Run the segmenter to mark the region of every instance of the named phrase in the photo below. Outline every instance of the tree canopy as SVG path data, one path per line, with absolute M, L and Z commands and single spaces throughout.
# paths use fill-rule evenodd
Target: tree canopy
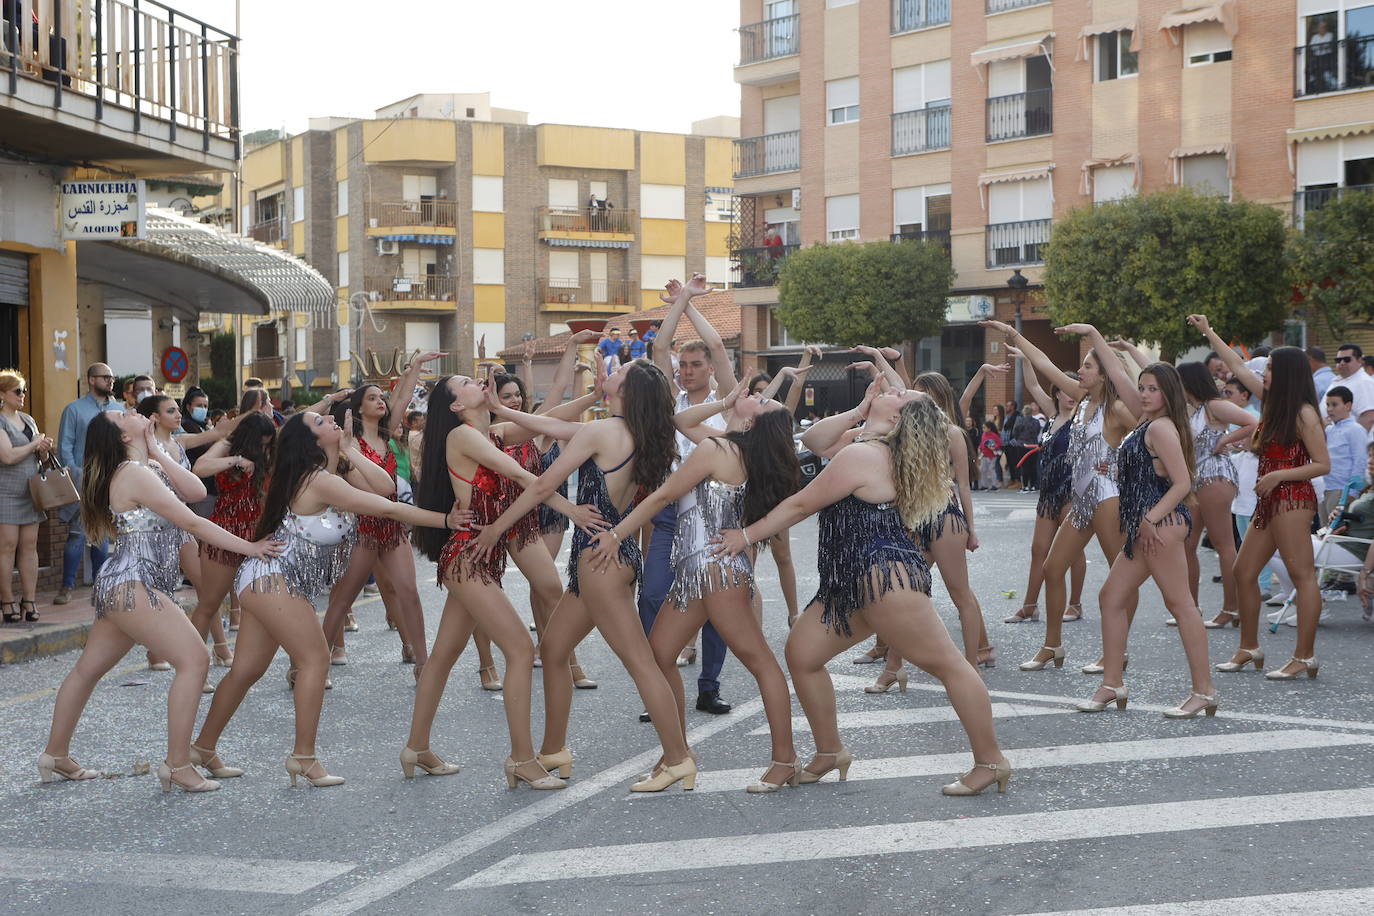
M 1044 284 L 1049 314 L 1057 324 L 1088 322 L 1108 336 L 1157 344 L 1166 360 L 1196 344 L 1196 333 L 1183 322 L 1187 313 L 1203 312 L 1224 337 L 1257 340 L 1283 324 L 1292 290 L 1285 260 L 1286 228 L 1280 211 L 1265 205 L 1204 195 L 1181 188 L 1074 209 L 1055 223 L 1047 250 Z
M 1310 318 L 1323 318 L 1334 334 L 1342 333 L 1349 319 L 1374 320 L 1374 191 L 1345 191 L 1304 214 L 1302 231 L 1295 235 L 1290 248 L 1294 281 L 1302 296 Z
M 945 248 L 935 241 L 870 242 L 817 245 L 795 252 L 782 261 L 778 282 L 778 318 L 795 338 L 844 345 L 887 343 L 914 340 L 938 334 L 945 320 L 946 302 L 955 274 Z

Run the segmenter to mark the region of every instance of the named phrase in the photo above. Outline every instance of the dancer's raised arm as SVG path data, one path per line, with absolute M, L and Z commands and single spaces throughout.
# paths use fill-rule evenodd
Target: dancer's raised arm
M 894 369 L 885 356 L 883 350 L 875 347 L 861 345 L 853 348 L 852 352 L 867 356 L 876 368 L 888 381 L 893 388 L 904 389 L 909 386 L 907 380 L 898 372 Z
M 1133 360 L 1139 369 L 1144 369 L 1153 362 L 1146 353 L 1134 344 L 1122 338 L 1118 338 L 1110 342 L 1111 349 L 1127 353 Z
M 535 413 L 542 415 L 561 405 L 565 394 L 576 378 L 577 352 L 580 345 L 597 340 L 597 332 L 590 330 L 582 330 L 571 335 L 551 382 L 548 394 Z
M 1215 352 L 1223 361 L 1234 377 L 1239 381 L 1256 397 L 1263 401 L 1264 395 L 1263 381 L 1252 373 L 1237 353 L 1212 329 L 1206 316 L 1201 314 L 1190 314 L 1186 320 L 1188 324 L 1198 329 L 1207 339 Z
M 1136 421 L 1141 417 L 1143 410 L 1142 401 L 1134 379 L 1130 376 L 1121 360 L 1098 330 L 1092 325 L 1084 323 L 1075 323 L 1054 329 L 1057 334 L 1077 334 L 1088 338 L 1100 366 L 1115 388 L 1118 399 L 1128 410 Z
M 403 421 L 408 407 L 413 397 L 417 382 L 425 364 L 447 355 L 439 351 L 416 351 L 388 395 L 388 409 L 392 418 L 392 437 Z
M 797 375 L 787 393 L 785 398 L 784 405 L 790 415 L 794 417 L 801 398 L 803 386 L 800 376 L 811 368 L 813 356 L 816 360 L 823 358 L 823 353 L 820 347 L 815 345 L 805 345 L 797 369 Z
M 970 415 L 971 405 L 976 394 L 988 377 L 993 374 L 1000 374 L 1005 375 L 1009 368 L 1008 366 L 983 363 L 968 383 L 960 396 L 958 404 L 961 414 L 966 417 Z
M 1045 391 L 1039 380 L 1038 375 L 1033 365 L 1026 365 L 1023 374 L 1023 384 L 1046 418 L 1051 418 L 1057 413 L 1057 405 L 1054 398 Z M 1025 354 L 1017 347 L 1008 345 L 1007 349 L 1009 357 L 1026 362 Z
M 852 440 L 856 425 L 866 418 L 873 399 L 880 394 L 883 384 L 883 379 L 877 379 L 869 385 L 864 398 L 857 406 L 847 411 L 820 420 L 813 424 L 802 437 L 802 444 L 818 456 L 831 457 Z
M 1026 359 L 1053 384 L 1075 399 L 1081 398 L 1087 394 L 1087 390 L 1076 380 L 1054 364 L 1047 355 L 1012 327 L 1001 321 L 989 319 L 978 322 L 983 327 L 1000 331 L 1006 335 L 1007 340 L 1022 351 Z
M 747 391 L 749 383 L 747 379 L 742 381 L 724 398 L 691 406 L 673 415 L 674 426 L 693 443 L 699 443 L 706 439 L 720 434 L 723 430 L 705 424 L 709 418 L 732 409 L 739 397 Z
M 730 391 L 736 384 L 734 365 L 719 333 L 701 313 L 692 305 L 690 300 L 711 290 L 702 274 L 694 274 L 683 288 L 683 294 L 689 299 L 685 313 L 694 326 L 698 336 L 706 345 L 712 361 L 718 394 Z

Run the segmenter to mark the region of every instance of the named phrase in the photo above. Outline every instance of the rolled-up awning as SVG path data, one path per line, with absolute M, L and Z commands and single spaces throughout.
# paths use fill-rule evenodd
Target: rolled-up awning
M 970 58 L 971 65 L 977 68 L 998 61 L 1018 59 L 1043 55 L 1050 59 L 1054 32 L 1029 34 L 1015 39 L 984 46 L 973 52 Z
M 1093 193 L 1094 170 L 1101 168 L 1107 168 L 1124 165 L 1132 165 L 1134 169 L 1134 187 L 1139 188 L 1141 183 L 1142 157 L 1137 152 L 1114 157 L 1095 158 L 1084 161 L 1081 167 L 1080 193 L 1090 197 Z
M 1189 25 L 1213 22 L 1221 24 L 1229 36 L 1234 38 L 1238 31 L 1238 22 L 1233 0 L 1226 0 L 1224 2 L 1185 8 L 1165 14 L 1160 21 L 1159 30 L 1168 32 L 1175 45 L 1179 43 L 1179 30 Z
M 1365 134 L 1374 133 L 1374 121 L 1366 121 L 1327 126 L 1317 128 L 1297 129 L 1291 129 L 1287 131 L 1287 138 L 1289 142 L 1298 143 L 1318 141 Z
M 1076 60 L 1080 61 L 1088 59 L 1090 54 L 1089 41 L 1092 37 L 1118 31 L 1129 30 L 1133 33 L 1129 50 L 1137 53 L 1140 49 L 1140 36 L 1137 19 L 1127 19 L 1091 24 L 1083 27 L 1079 33 L 1079 45 Z
M 981 206 L 986 210 L 986 186 L 1002 183 L 1046 179 L 1050 179 L 1055 166 L 1051 163 L 1041 166 L 1010 170 L 987 172 L 980 174 L 978 181 Z M 1053 186 L 1051 181 L 1051 199 L 1053 201 Z
M 1230 178 L 1235 179 L 1235 167 L 1234 144 L 1230 143 L 1217 143 L 1213 144 L 1175 148 L 1168 157 L 1168 162 L 1175 184 L 1180 183 L 1181 177 L 1179 161 L 1185 158 L 1212 155 L 1223 155 L 1227 158 L 1228 174 Z

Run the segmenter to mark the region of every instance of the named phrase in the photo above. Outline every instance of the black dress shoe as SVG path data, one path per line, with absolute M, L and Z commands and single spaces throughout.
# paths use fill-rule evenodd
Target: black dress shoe
M 646 711 L 640 713 L 639 717 L 639 721 L 643 723 L 651 722 L 651 718 L 650 714 Z
M 696 704 L 696 710 L 718 715 L 728 713 L 732 710 L 731 705 L 721 700 L 717 691 L 704 691 L 699 693 Z

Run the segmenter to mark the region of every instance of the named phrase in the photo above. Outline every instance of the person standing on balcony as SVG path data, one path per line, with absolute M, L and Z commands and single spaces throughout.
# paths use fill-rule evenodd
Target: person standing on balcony
M 784 253 L 784 242 L 776 227 L 772 225 L 768 225 L 765 230 L 764 239 L 764 247 L 768 249 L 768 254 L 771 259 L 778 259 L 782 257 Z
M 91 420 L 103 411 L 121 411 L 123 404 L 113 398 L 115 375 L 106 363 L 94 363 L 87 369 L 88 394 L 65 407 L 61 416 L 58 439 L 60 460 L 68 469 L 74 483 L 79 486 L 85 453 L 86 432 Z M 54 600 L 54 604 L 66 604 L 75 585 L 83 550 L 88 545 L 80 514 L 80 504 L 76 503 L 61 510 L 59 516 L 69 527 L 64 551 L 62 584 Z M 93 577 L 107 556 L 103 540 L 89 545 Z

